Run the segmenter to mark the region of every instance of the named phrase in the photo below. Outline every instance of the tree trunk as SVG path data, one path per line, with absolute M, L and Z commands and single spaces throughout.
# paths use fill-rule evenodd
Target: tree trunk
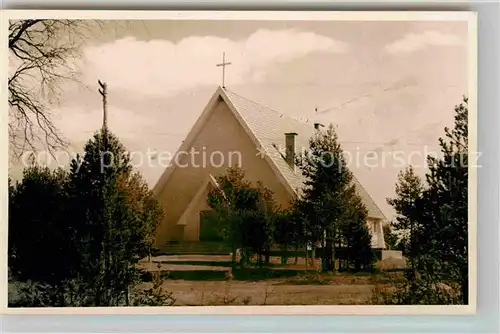
M 409 250 L 410 255 L 411 267 L 414 272 L 415 270 L 415 254 L 414 241 L 413 222 L 414 221 L 410 221 L 410 252 Z
M 234 270 L 236 266 L 236 248 L 234 242 L 232 245 L 232 266 Z
M 336 255 L 335 251 L 335 247 L 334 244 L 332 248 L 331 265 L 331 270 L 334 274 L 336 270 L 335 265 Z
M 325 261 L 326 265 L 326 271 L 328 272 L 333 271 L 333 255 L 334 257 L 333 248 L 333 241 L 330 236 L 327 236 L 326 240 L 324 256 Z
M 333 273 L 335 273 L 336 269 L 335 267 L 336 253 L 336 249 L 335 240 L 336 238 L 335 231 L 334 229 L 331 233 L 332 243 L 332 253 L 331 262 L 332 260 L 331 268 Z
M 305 251 L 305 268 L 307 271 L 308 267 L 308 247 L 306 242 Z
M 281 264 L 283 265 L 287 264 L 288 260 L 287 251 L 287 246 L 285 243 L 281 248 L 282 252 L 281 257 Z
M 247 257 L 248 254 L 246 249 L 247 248 L 244 247 L 240 248 L 240 267 L 241 269 L 245 269 L 245 268 L 247 261 L 248 258 Z
M 352 261 L 351 259 L 351 255 L 352 249 L 351 243 L 348 238 L 348 240 L 346 246 L 346 265 L 347 271 L 349 271 L 351 266 Z
M 341 271 L 342 271 L 342 256 L 339 255 L 338 258 L 338 264 L 339 262 L 338 270 Z M 341 249 L 341 243 L 340 240 L 337 244 L 338 249 Z M 342 253 L 341 255 L 343 255 Z
M 462 301 L 463 305 L 468 305 L 469 303 L 469 298 L 468 287 L 469 289 L 468 282 L 468 278 L 463 279 L 461 285 Z
M 270 254 L 271 248 L 268 244 L 265 248 L 265 263 L 267 266 L 270 262 Z
M 314 265 L 315 260 L 316 256 L 315 247 L 316 249 L 315 245 L 312 245 L 311 250 L 311 265 Z

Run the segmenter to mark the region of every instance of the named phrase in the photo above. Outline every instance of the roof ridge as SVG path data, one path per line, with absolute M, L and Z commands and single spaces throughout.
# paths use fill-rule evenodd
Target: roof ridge
M 303 125 L 309 125 L 309 123 L 301 120 L 297 118 L 276 110 L 266 106 L 260 103 L 243 96 L 233 91 L 226 88 L 224 88 L 224 90 L 233 94 L 249 102 L 257 105 L 280 115 L 280 117 L 286 117 L 295 121 Z

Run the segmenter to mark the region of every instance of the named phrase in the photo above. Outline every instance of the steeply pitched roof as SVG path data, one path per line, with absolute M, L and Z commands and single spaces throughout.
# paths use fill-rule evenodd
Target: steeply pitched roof
M 202 114 L 190 132 L 179 150 L 187 150 L 196 136 L 203 126 L 217 101 L 222 97 L 243 127 L 256 143 L 258 148 L 265 152 L 265 158 L 271 163 L 273 168 L 288 189 L 298 194 L 304 185 L 304 178 L 298 169 L 294 171 L 284 159 L 284 145 L 285 133 L 292 132 L 297 133 L 295 144 L 297 154 L 309 147 L 309 140 L 314 134 L 314 125 L 299 121 L 241 96 L 231 91 L 219 87 L 213 96 Z M 354 180 L 358 194 L 367 208 L 369 217 L 386 220 L 385 216 L 354 175 Z M 159 179 L 153 191 L 157 192 L 162 189 L 168 177 L 176 166 L 170 166 Z

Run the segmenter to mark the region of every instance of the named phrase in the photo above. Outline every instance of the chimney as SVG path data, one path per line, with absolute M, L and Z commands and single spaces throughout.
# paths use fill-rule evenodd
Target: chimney
M 321 129 L 319 128 L 321 127 L 325 126 L 324 125 L 320 123 L 314 123 L 314 128 L 317 130 Z
M 296 133 L 290 132 L 292 133 L 285 133 L 285 144 L 286 146 L 285 159 L 288 164 L 294 171 L 295 167 L 295 136 L 298 134 Z

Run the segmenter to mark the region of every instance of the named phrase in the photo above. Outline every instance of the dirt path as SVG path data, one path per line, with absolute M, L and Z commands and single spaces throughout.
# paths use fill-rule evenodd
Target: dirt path
M 374 286 L 369 284 L 355 285 L 346 284 L 336 285 L 286 285 L 276 281 L 254 282 L 228 281 L 216 282 L 202 282 L 177 280 L 173 281 L 168 280 L 163 283 L 163 289 L 173 293 L 176 300 L 175 305 L 198 305 L 224 305 L 225 301 L 231 305 L 242 304 L 255 305 L 352 305 L 368 304 Z

